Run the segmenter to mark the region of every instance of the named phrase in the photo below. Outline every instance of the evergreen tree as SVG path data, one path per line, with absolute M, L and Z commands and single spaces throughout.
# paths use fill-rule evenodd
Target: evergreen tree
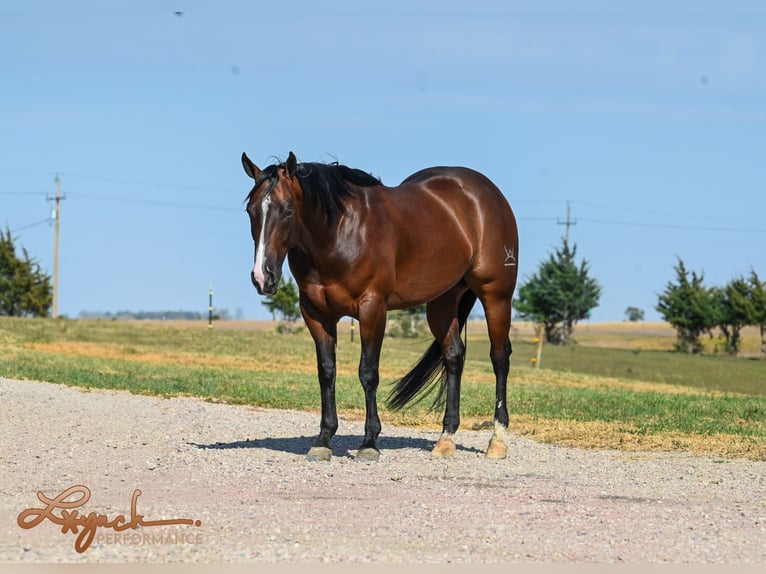
M 9 229 L 4 232 L 0 231 L 0 315 L 24 317 L 35 316 L 47 317 L 52 303 L 52 289 L 49 275 L 43 273 L 37 261 L 31 258 L 26 249 L 22 248 L 22 257 L 17 256 L 13 238 Z
M 561 248 L 555 250 L 546 261 L 542 262 L 537 272 L 520 287 L 515 305 L 519 318 L 534 321 L 543 325 L 546 342 L 557 344 L 566 344 L 570 341 L 574 326 L 577 322 L 589 316 L 591 310 L 597 306 L 601 293 L 601 288 L 595 279 L 589 277 L 588 263 L 583 259 L 578 266 L 575 261 L 576 255 L 576 244 L 571 247 L 564 238 Z
M 766 282 L 761 281 L 756 271 L 752 269 L 747 281 L 749 287 L 748 296 L 752 303 L 753 311 L 752 324 L 758 326 L 760 330 L 761 346 L 761 353 L 766 355 Z
M 293 322 L 300 318 L 301 314 L 299 304 L 299 290 L 293 279 L 289 277 L 286 281 L 282 280 L 275 294 L 267 296 L 262 303 L 271 313 L 274 320 L 278 314 L 284 321 Z
M 676 346 L 677 350 L 685 352 L 698 353 L 702 351 L 701 335 L 709 332 L 719 323 L 713 300 L 718 296 L 711 290 L 703 286 L 704 275 L 687 271 L 683 262 L 679 257 L 678 264 L 674 267 L 677 277 L 677 283 L 669 282 L 662 294 L 660 294 L 656 308 L 667 322 L 671 324 L 677 331 L 677 339 Z
M 729 353 L 735 355 L 739 352 L 741 340 L 741 328 L 756 323 L 756 313 L 752 298 L 750 296 L 750 286 L 744 277 L 737 277 L 729 282 L 724 288 L 712 288 L 713 310 L 717 325 L 725 337 L 725 350 Z

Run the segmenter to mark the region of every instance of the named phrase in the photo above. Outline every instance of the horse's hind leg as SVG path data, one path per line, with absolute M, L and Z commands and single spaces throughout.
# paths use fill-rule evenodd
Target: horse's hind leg
M 435 338 L 441 345 L 446 374 L 446 403 L 442 434 L 432 450 L 432 455 L 436 457 L 451 457 L 455 451 L 453 436 L 459 426 L 460 420 L 459 407 L 461 378 L 464 364 L 465 346 L 461 339 L 458 312 L 459 302 L 466 288 L 462 287 L 451 290 L 427 305 L 427 317 L 430 328 Z
M 485 310 L 491 347 L 490 356 L 496 380 L 496 396 L 493 433 L 486 452 L 487 458 L 505 458 L 507 454 L 506 433 L 509 422 L 507 406 L 507 380 L 510 367 L 510 356 L 513 351 L 509 337 L 511 317 L 511 309 L 510 298 L 486 298 L 482 300 Z

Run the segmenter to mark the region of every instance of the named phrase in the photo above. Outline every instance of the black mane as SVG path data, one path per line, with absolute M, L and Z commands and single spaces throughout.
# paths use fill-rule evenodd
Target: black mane
M 262 170 L 255 181 L 252 190 L 247 194 L 246 201 L 248 202 L 252 199 L 255 191 L 265 182 L 270 182 L 269 188 L 266 193 L 270 193 L 271 183 L 276 183 L 278 169 L 281 165 L 272 165 L 268 166 Z
M 380 179 L 364 171 L 335 163 L 327 164 L 311 162 L 297 164 L 296 173 L 302 188 L 307 205 L 311 207 L 319 207 L 326 216 L 328 223 L 336 220 L 339 215 L 345 212 L 345 207 L 342 202 L 343 198 L 353 197 L 356 193 L 356 187 L 369 187 L 382 185 Z M 278 169 L 286 165 L 282 163 L 271 165 L 263 169 L 255 182 L 253 189 L 247 197 L 247 201 L 251 200 L 253 192 L 265 182 L 276 183 Z
M 356 194 L 356 187 L 369 187 L 382 185 L 380 179 L 364 171 L 335 163 L 331 164 L 315 163 L 301 163 L 297 165 L 296 174 L 300 182 L 306 200 L 309 206 L 319 206 L 325 214 L 329 222 L 333 221 L 341 214 L 345 212 L 345 207 L 342 202 L 343 198 L 352 197 Z

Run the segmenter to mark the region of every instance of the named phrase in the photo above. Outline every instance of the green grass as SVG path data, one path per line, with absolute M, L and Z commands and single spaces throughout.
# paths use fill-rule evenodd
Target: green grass
M 138 323 L 0 319 L 0 376 L 164 396 L 187 395 L 266 407 L 314 410 L 320 408 L 313 342 L 306 332 L 284 336 L 270 330 L 250 331 Z M 668 352 L 623 350 L 580 346 L 569 348 L 544 347 L 543 369 L 531 369 L 529 359 L 535 351 L 531 343 L 515 343 L 509 391 L 509 408 L 513 415 L 548 425 L 551 420 L 575 423 L 607 423 L 620 432 L 643 436 L 666 433 L 702 437 L 717 435 L 745 438 L 751 444 L 744 456 L 766 459 L 766 361 L 733 359 L 729 357 L 691 357 Z M 466 420 L 490 419 L 494 402 L 494 387 L 486 339 L 471 335 L 461 398 L 461 414 Z M 338 343 L 337 399 L 340 412 L 359 415 L 365 404 L 356 373 L 360 341 L 351 342 L 344 336 Z M 380 396 L 385 397 L 394 378 L 405 373 L 429 342 L 386 338 L 384 344 Z M 440 414 L 426 414 L 426 404 L 408 408 L 400 415 L 383 412 L 390 422 L 438 422 Z
M 250 404 L 278 408 L 314 409 L 319 407 L 318 385 L 312 376 L 298 373 L 250 370 L 227 367 L 189 366 L 174 364 L 167 365 L 120 360 L 23 351 L 10 358 L 0 358 L 0 372 L 4 377 L 47 381 L 83 387 L 123 390 L 141 394 L 154 394 L 164 396 L 177 396 L 181 395 L 214 398 L 237 404 Z M 337 381 L 340 408 L 357 408 L 364 405 L 363 398 L 354 396 L 358 382 L 350 377 L 340 376 Z
M 122 360 L 22 351 L 0 361 L 0 373 L 7 377 L 49 381 L 89 388 L 119 389 L 137 393 L 167 396 L 186 395 L 214 398 L 233 403 L 310 410 L 319 409 L 319 394 L 315 376 L 308 374 L 203 366 L 165 365 Z M 728 395 L 723 396 L 667 394 L 616 389 L 581 388 L 531 383 L 511 384 L 509 400 L 512 412 L 536 417 L 584 421 L 618 421 L 634 425 L 642 432 L 675 431 L 702 434 L 722 433 L 747 434 L 752 430 L 747 421 L 766 421 L 766 401 L 759 397 Z M 461 409 L 465 417 L 490 417 L 494 398 L 494 386 L 486 383 L 474 383 L 466 380 Z M 342 410 L 362 409 L 364 404 L 360 385 L 354 376 L 340 375 L 337 382 L 338 407 Z M 414 407 L 409 412 L 422 414 L 422 407 Z
M 544 367 L 551 370 L 650 382 L 656 382 L 712 390 L 760 395 L 766 395 L 766 361 L 762 360 L 710 355 L 695 356 L 666 351 L 619 349 L 574 345 L 565 347 L 545 346 L 541 362 Z M 513 345 L 516 364 L 528 365 L 534 354 L 534 345 L 527 343 L 518 343 Z
M 756 425 L 762 426 L 766 418 L 766 402 L 762 398 L 731 395 L 713 396 L 702 394 L 667 394 L 655 392 L 638 392 L 619 389 L 587 389 L 554 387 L 547 389 L 534 388 L 529 391 L 523 386 L 514 393 L 515 412 L 543 418 L 585 421 L 617 421 L 635 428 L 637 433 L 674 432 L 707 435 L 719 433 L 748 436 Z

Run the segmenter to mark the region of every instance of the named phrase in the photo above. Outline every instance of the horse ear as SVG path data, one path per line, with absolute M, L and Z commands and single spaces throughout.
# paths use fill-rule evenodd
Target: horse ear
M 292 151 L 290 151 L 287 161 L 285 163 L 285 168 L 289 176 L 292 177 L 294 176 L 297 168 L 297 161 L 296 157 Z
M 261 172 L 261 170 L 247 157 L 246 153 L 243 152 L 241 160 L 242 160 L 242 164 L 247 175 L 253 179 L 257 179 Z

